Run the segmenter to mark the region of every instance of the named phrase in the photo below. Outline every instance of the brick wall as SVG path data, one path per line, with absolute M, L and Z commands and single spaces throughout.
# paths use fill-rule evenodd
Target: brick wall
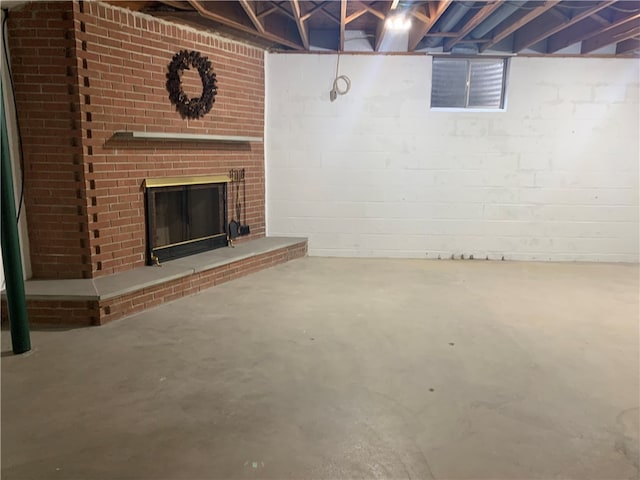
M 34 3 L 15 13 L 10 24 L 10 44 L 14 68 L 25 65 L 17 78 L 18 106 L 22 128 L 31 128 L 35 143 L 25 136 L 25 151 L 29 166 L 39 153 L 47 158 L 62 144 L 69 152 L 55 162 L 55 168 L 71 166 L 59 189 L 49 173 L 54 167 L 32 173 L 26 193 L 30 238 L 41 238 L 44 245 L 31 242 L 34 278 L 69 278 L 94 277 L 127 270 L 144 265 L 145 239 L 143 180 L 150 177 L 226 174 L 232 168 L 246 168 L 246 221 L 251 227 L 251 237 L 263 237 L 265 232 L 264 157 L 262 142 L 240 145 L 164 141 L 132 142 L 113 141 L 112 135 L 117 130 L 262 136 L 264 123 L 264 52 L 260 49 L 179 26 L 108 4 L 78 1 L 71 3 Z M 211 60 L 218 79 L 218 95 L 210 113 L 198 121 L 182 119 L 168 99 L 165 85 L 167 65 L 180 49 L 196 50 Z M 52 81 L 57 95 L 66 99 L 40 110 L 39 115 L 44 116 L 57 109 L 66 114 L 63 131 L 37 133 L 46 119 L 37 124 L 30 123 L 38 114 L 27 116 L 35 100 L 29 98 L 29 88 L 39 89 L 42 97 Z M 55 77 L 46 70 L 42 72 L 53 77 L 28 80 L 29 66 L 41 59 L 42 47 L 60 43 L 59 50 L 47 52 L 55 66 Z M 75 223 L 61 219 L 57 210 L 49 222 L 38 209 L 30 208 L 42 198 L 38 187 L 66 208 L 65 212 Z M 48 263 L 39 256 L 43 248 L 52 248 L 49 233 L 59 233 L 73 245 L 72 259 L 60 260 L 55 251 L 47 257 Z M 200 95 L 201 86 L 193 71 L 184 74 L 183 89 L 191 96 Z M 56 30 L 50 27 L 52 11 L 66 21 Z M 54 260 L 65 266 L 55 269 L 49 267 Z
M 84 188 L 84 174 L 80 124 L 80 114 L 75 53 L 75 33 L 71 2 L 31 3 L 21 10 L 11 10 L 8 21 L 10 51 L 24 152 L 25 201 L 33 276 L 37 278 L 87 278 L 92 274 L 89 259 L 89 243 Z

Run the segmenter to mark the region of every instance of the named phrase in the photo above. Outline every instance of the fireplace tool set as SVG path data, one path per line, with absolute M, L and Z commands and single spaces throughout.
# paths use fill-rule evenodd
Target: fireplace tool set
M 246 221 L 246 192 L 245 169 L 234 169 L 230 170 L 229 176 L 231 180 L 232 194 L 235 190 L 235 201 L 234 205 L 235 215 L 229 224 L 229 243 L 233 248 L 233 240 L 239 236 L 248 235 L 250 232 L 250 228 Z M 243 200 L 241 205 L 240 198 L 240 186 L 242 183 L 242 188 Z M 244 225 L 241 221 L 242 213 L 244 213 Z

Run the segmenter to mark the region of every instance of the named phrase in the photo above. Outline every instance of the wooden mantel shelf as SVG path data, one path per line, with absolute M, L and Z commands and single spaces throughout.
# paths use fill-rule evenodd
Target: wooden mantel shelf
M 127 140 L 155 140 L 178 141 L 188 141 L 236 143 L 262 142 L 264 138 L 260 137 L 224 135 L 200 134 L 161 132 L 129 131 L 115 131 L 113 137 L 114 139 Z

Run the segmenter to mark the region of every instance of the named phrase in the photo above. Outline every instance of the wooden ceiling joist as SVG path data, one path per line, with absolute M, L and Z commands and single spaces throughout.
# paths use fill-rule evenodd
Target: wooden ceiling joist
M 267 16 L 277 11 L 278 9 L 277 7 L 273 6 L 269 8 L 268 8 L 257 14 L 258 19 L 259 18 L 262 18 Z
M 243 32 L 252 34 L 269 41 L 290 47 L 297 50 L 304 50 L 303 46 L 291 40 L 271 33 L 266 31 L 262 32 L 257 31 L 249 26 L 239 22 L 219 13 L 210 10 L 204 6 L 207 2 L 200 0 L 189 0 L 189 2 L 194 9 L 203 17 L 233 28 Z
M 448 52 L 461 40 L 465 37 L 496 10 L 502 6 L 502 2 L 498 1 L 488 1 L 486 5 L 479 9 L 476 14 L 471 17 L 463 27 L 459 30 L 457 35 L 449 39 L 444 42 L 444 51 Z
M 265 28 L 262 24 L 256 13 L 255 6 L 250 0 L 239 0 L 239 2 L 242 7 L 253 24 L 260 33 L 265 33 Z
M 295 21 L 295 17 L 294 13 L 289 11 L 283 4 L 283 2 L 273 2 L 273 5 L 276 7 L 278 11 L 290 19 Z
M 556 55 L 567 47 L 572 47 L 568 55 L 591 56 L 640 56 L 640 0 L 530 0 L 516 3 L 506 0 L 465 0 L 464 9 L 456 10 L 456 24 L 442 23 L 443 16 L 452 13 L 457 0 L 232 0 L 223 1 L 203 0 L 151 0 L 124 3 L 132 9 L 199 28 L 214 30 L 255 42 L 267 48 L 309 51 L 311 47 L 311 30 L 318 34 L 318 46 L 343 51 L 349 47 L 349 30 L 364 32 L 366 37 L 371 37 L 372 49 L 377 52 L 386 49 L 386 38 L 391 30 L 389 19 L 398 14 L 412 19 L 408 35 L 408 52 L 414 52 L 427 36 L 439 39 L 427 45 L 438 46 L 442 40 L 445 54 L 455 50 L 456 45 L 475 46 L 464 51 L 486 53 L 497 51 L 517 54 L 532 47 L 544 56 Z M 505 2 L 517 7 L 510 11 L 501 12 Z M 119 5 L 121 0 L 102 0 Z M 579 53 L 570 53 L 579 47 Z
M 192 10 L 192 9 L 188 2 L 184 1 L 172 0 L 166 0 L 162 1 L 162 3 L 168 6 L 170 6 L 179 10 L 187 10 L 185 11 Z
M 619 42 L 616 47 L 616 55 L 637 54 L 640 50 L 640 39 L 632 38 Z
M 307 12 L 305 14 L 301 15 L 301 21 L 305 21 L 317 12 L 322 9 L 327 3 L 328 2 L 324 1 L 318 4 L 314 4 L 314 6 Z M 315 2 L 311 2 L 312 4 Z
M 349 15 L 345 18 L 345 24 L 347 24 L 347 25 L 361 16 L 367 13 L 367 9 L 361 9 Z
M 541 5 L 529 11 L 519 19 L 507 25 L 494 34 L 490 42 L 486 43 L 480 48 L 480 52 L 483 52 L 492 46 L 498 43 L 516 31 L 529 23 L 554 7 L 561 1 L 559 0 L 547 0 Z
M 340 30 L 339 47 L 339 51 L 344 51 L 345 41 L 346 16 L 347 6 L 347 0 L 340 0 Z
M 599 16 L 596 14 L 582 20 L 571 27 L 563 30 L 555 34 L 547 39 L 547 53 L 554 53 L 573 44 L 583 41 L 617 27 L 627 22 L 637 20 L 639 13 L 635 13 L 621 18 L 612 23 L 605 20 L 606 24 L 602 25 L 599 21 L 594 19 Z
M 453 0 L 441 0 L 435 10 L 431 10 L 431 14 L 426 22 L 422 21 L 419 17 L 415 17 L 421 22 L 413 24 L 411 29 L 409 32 L 409 36 L 408 51 L 414 51 L 419 43 L 431 29 L 451 4 Z
M 336 16 L 330 12 L 323 8 L 322 8 L 318 11 L 321 13 L 326 17 L 333 21 L 335 23 L 339 25 L 340 25 L 341 22 L 339 17 Z
M 599 34 L 583 41 L 581 47 L 581 53 L 586 54 L 594 51 L 600 48 L 632 38 L 640 34 L 640 14 L 634 19 L 620 24 L 615 27 L 607 29 Z
M 417 19 L 421 22 L 425 24 L 426 24 L 430 23 L 431 19 L 432 18 L 428 15 L 424 13 L 424 9 L 428 6 L 420 6 L 420 7 L 412 9 L 410 11 L 411 16 Z M 429 11 L 430 9 L 430 12 L 433 7 L 432 8 L 432 4 L 428 4 Z
M 363 3 L 358 0 L 353 0 L 352 3 L 359 6 L 359 7 L 364 9 L 368 12 L 377 17 L 378 19 L 383 20 L 385 19 L 385 13 L 382 12 L 378 10 L 370 5 L 366 4 Z
M 608 0 L 599 3 L 592 7 L 575 14 L 572 18 L 568 19 L 563 15 L 558 16 L 553 14 L 559 10 L 554 8 L 546 15 L 537 18 L 526 25 L 515 33 L 513 49 L 515 54 L 585 19 L 616 2 L 618 0 Z
M 300 5 L 298 0 L 291 0 L 291 6 L 295 16 L 296 25 L 298 29 L 299 34 L 303 43 L 304 48 L 308 50 L 309 48 L 309 36 L 306 24 L 301 18 L 301 12 Z

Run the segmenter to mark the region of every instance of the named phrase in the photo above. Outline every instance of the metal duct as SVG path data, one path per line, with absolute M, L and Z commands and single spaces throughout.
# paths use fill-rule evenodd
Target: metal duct
M 438 31 L 448 31 L 454 27 L 465 15 L 473 5 L 474 1 L 468 1 L 464 2 L 456 2 L 454 6 L 451 10 L 446 12 L 440 21 Z M 434 47 L 440 43 L 443 39 L 443 37 L 428 37 L 421 48 L 429 48 Z
M 527 0 L 513 0 L 506 3 L 498 9 L 488 18 L 479 25 L 470 34 L 471 39 L 479 39 L 484 37 L 489 32 L 506 19 L 517 11 L 521 6 L 527 2 Z

